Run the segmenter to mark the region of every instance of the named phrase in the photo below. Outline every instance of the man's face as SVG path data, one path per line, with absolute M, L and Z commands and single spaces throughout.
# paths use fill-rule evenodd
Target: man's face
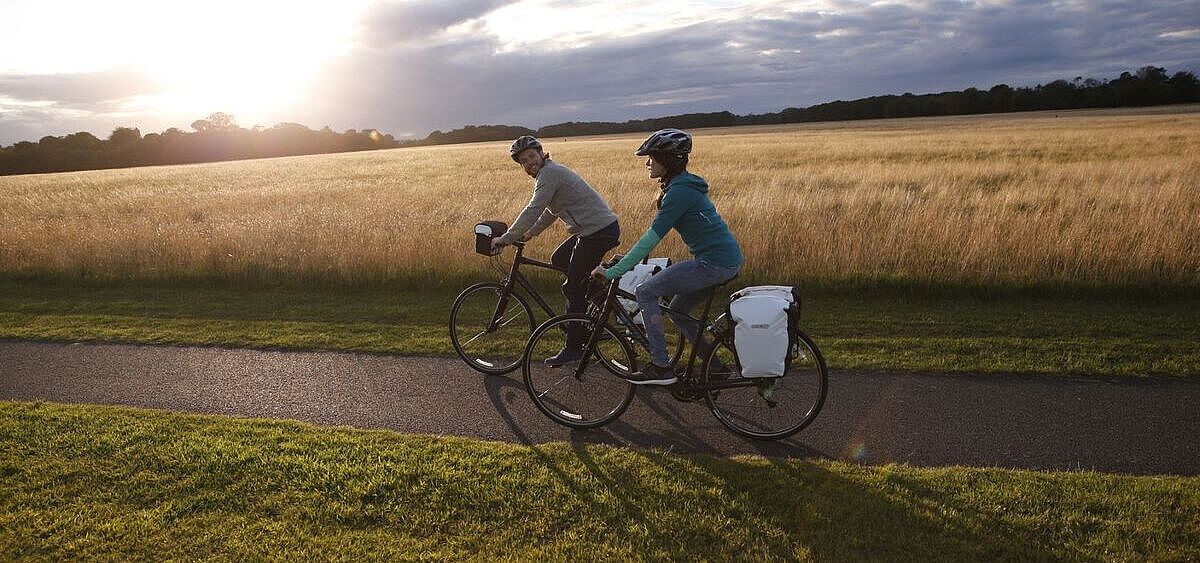
M 534 148 L 527 148 L 519 153 L 517 156 L 518 163 L 522 166 L 525 172 L 532 177 L 536 177 L 544 163 L 544 159 L 541 150 Z

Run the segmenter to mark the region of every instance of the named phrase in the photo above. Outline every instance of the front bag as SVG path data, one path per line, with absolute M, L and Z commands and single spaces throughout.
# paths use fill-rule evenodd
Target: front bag
M 631 294 L 635 294 L 638 286 L 647 281 L 654 275 L 671 265 L 670 258 L 662 257 L 660 258 L 648 258 L 644 259 L 621 277 L 618 283 L 618 288 Z M 618 296 L 618 300 L 629 314 L 638 311 L 633 320 L 639 324 L 644 324 L 641 312 L 637 310 L 639 306 L 636 301 Z
M 476 224 L 474 229 L 475 235 L 475 251 L 480 254 L 491 256 L 495 255 L 499 252 L 493 252 L 491 244 L 492 238 L 502 236 L 508 229 L 508 225 L 500 221 L 484 221 Z

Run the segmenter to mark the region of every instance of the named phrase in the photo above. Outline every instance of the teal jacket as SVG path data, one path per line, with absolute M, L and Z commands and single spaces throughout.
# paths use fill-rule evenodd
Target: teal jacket
M 704 179 L 686 172 L 671 179 L 665 190 L 661 205 L 650 227 L 618 263 L 604 272 L 608 280 L 618 278 L 647 256 L 672 228 L 678 231 L 690 253 L 699 259 L 714 265 L 726 267 L 737 267 L 743 264 L 744 256 L 738 243 L 707 195 L 708 186 Z

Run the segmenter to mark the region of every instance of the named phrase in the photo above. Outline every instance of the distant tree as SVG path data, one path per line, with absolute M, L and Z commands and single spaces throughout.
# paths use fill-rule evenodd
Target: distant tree
M 1149 66 L 1145 66 L 1137 70 L 1136 76 L 1140 80 L 1151 83 L 1166 82 L 1168 78 L 1164 69 L 1159 67 Z
M 87 150 L 94 149 L 100 146 L 103 142 L 99 139 L 89 132 L 78 132 L 68 135 L 63 138 L 63 145 L 68 148 L 74 150 Z
M 108 139 L 110 143 L 120 146 L 135 143 L 142 139 L 141 131 L 137 128 L 119 127 L 112 131 Z
M 143 136 L 137 128 L 117 127 L 104 141 L 85 131 L 61 137 L 44 136 L 37 143 L 22 141 L 8 147 L 0 146 L 0 174 L 33 173 L 158 164 L 168 164 L 376 149 L 403 146 L 482 141 L 509 140 L 525 134 L 552 137 L 646 131 L 668 127 L 683 128 L 920 116 L 1093 107 L 1115 107 L 1200 102 L 1200 84 L 1193 73 L 1181 71 L 1169 76 L 1162 67 L 1145 66 L 1108 81 L 1076 76 L 1072 81 L 1058 80 L 1033 87 L 1013 87 L 1000 83 L 985 91 L 972 88 L 949 92 L 875 96 L 848 101 L 838 100 L 806 107 L 789 107 L 779 112 L 739 116 L 729 112 L 694 113 L 620 122 L 571 122 L 547 125 L 537 130 L 508 125 L 469 125 L 449 131 L 435 130 L 423 139 L 398 140 L 373 128 L 338 133 L 327 126 L 316 132 L 299 123 L 281 123 L 269 128 L 242 129 L 230 114 L 219 111 L 192 123 L 194 134 L 173 128 Z
M 1169 81 L 1169 85 L 1173 92 L 1176 103 L 1187 103 L 1200 101 L 1200 86 L 1195 75 L 1190 72 L 1181 71 L 1174 74 Z
M 211 114 L 204 119 L 199 119 L 191 123 L 191 127 L 198 132 L 202 133 L 234 130 L 239 128 L 233 116 L 224 112 L 216 112 Z
M 236 121 L 232 115 L 224 112 L 216 112 L 207 116 L 207 119 L 213 128 L 220 130 L 238 129 Z

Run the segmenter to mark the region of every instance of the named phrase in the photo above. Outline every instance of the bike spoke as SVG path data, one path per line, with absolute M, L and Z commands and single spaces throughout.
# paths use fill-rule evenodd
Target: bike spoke
M 511 317 L 497 325 L 497 328 L 504 327 L 521 317 L 523 312 L 519 311 Z M 477 334 L 466 341 L 461 345 L 466 346 L 491 331 L 485 330 Z
M 523 311 L 519 311 L 508 319 L 498 324 L 498 327 L 506 326 L 515 320 L 522 316 Z
M 551 385 L 546 389 L 537 395 L 539 399 L 546 396 L 549 392 L 553 390 L 560 385 L 565 381 L 573 377 L 573 375 L 566 375 Z
M 468 340 L 462 343 L 463 346 L 470 344 L 487 333 L 488 331 L 484 330 Z

